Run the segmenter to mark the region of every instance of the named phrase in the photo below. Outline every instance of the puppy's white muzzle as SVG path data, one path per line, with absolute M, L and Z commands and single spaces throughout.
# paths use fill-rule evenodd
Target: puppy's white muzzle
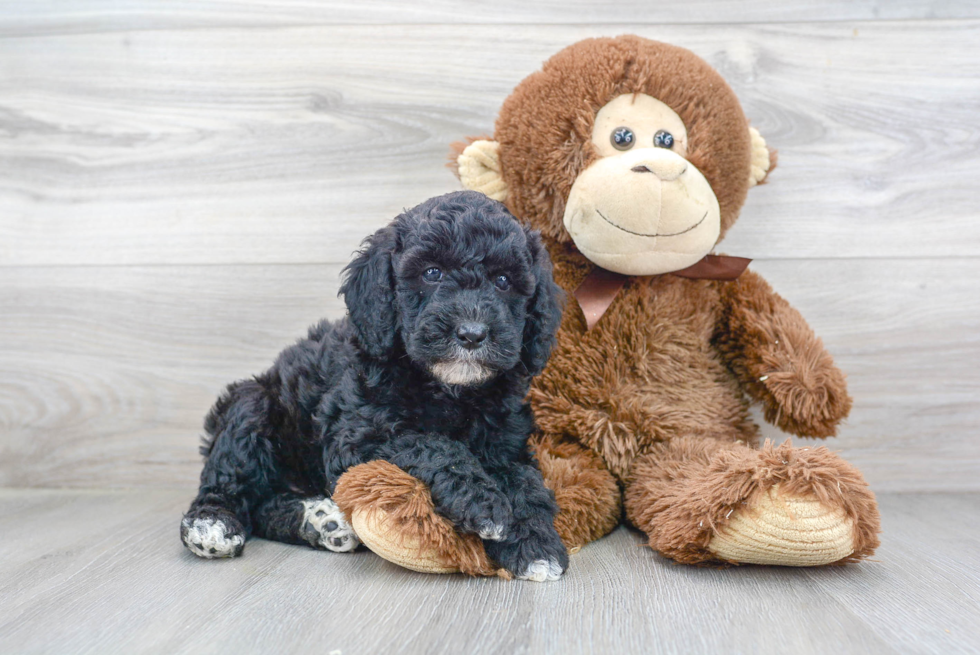
M 474 360 L 462 359 L 438 361 L 431 367 L 431 371 L 434 376 L 445 384 L 466 386 L 479 384 L 488 381 L 494 374 L 493 370 Z

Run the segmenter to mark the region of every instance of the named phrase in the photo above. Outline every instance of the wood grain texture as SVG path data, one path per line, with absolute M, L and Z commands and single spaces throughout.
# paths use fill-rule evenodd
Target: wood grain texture
M 0 490 L 0 533 L 16 537 L 0 540 L 0 648 L 5 652 L 60 653 L 144 652 L 149 653 L 305 652 L 378 653 L 605 653 L 622 652 L 967 653 L 980 640 L 980 560 L 974 547 L 980 503 L 978 495 L 883 495 L 884 540 L 875 561 L 842 568 L 799 570 L 748 566 L 724 571 L 676 566 L 643 547 L 639 535 L 624 528 L 572 556 L 569 572 L 557 583 L 536 583 L 415 574 L 388 564 L 370 553 L 336 554 L 258 540 L 248 541 L 243 558 L 223 561 L 201 561 L 181 548 L 177 536 L 178 519 L 192 491 L 130 493 Z
M 8 486 L 192 486 L 201 468 L 196 446 L 205 412 L 226 383 L 263 371 L 278 353 L 320 317 L 340 318 L 345 308 L 336 295 L 340 266 L 0 267 L 0 419 L 0 484 Z M 979 490 L 980 448 L 975 429 L 980 420 L 980 298 L 975 291 L 980 260 L 761 260 L 751 265 L 805 315 L 847 374 L 856 405 L 839 438 L 826 442 L 860 467 L 876 490 Z M 785 439 L 775 428 L 767 428 L 767 437 Z
M 0 0 L 0 484 L 32 489 L 0 489 L 0 653 L 424 652 L 595 653 L 625 652 L 972 653 L 980 642 L 980 496 L 973 494 L 893 494 L 889 491 L 980 490 L 980 303 L 976 283 L 980 273 L 980 4 L 945 0 L 806 0 L 778 3 L 755 0 L 471 2 L 195 0 Z M 792 570 L 750 567 L 717 571 L 675 566 L 642 547 L 640 536 L 623 528 L 576 554 L 563 581 L 546 585 L 412 574 L 364 552 L 341 556 L 254 539 L 240 560 L 205 563 L 180 548 L 177 527 L 201 471 L 196 446 L 204 414 L 224 384 L 263 369 L 316 318 L 342 316 L 337 276 L 359 241 L 405 207 L 459 186 L 443 166 L 450 141 L 491 131 L 498 107 L 516 84 L 560 48 L 581 38 L 630 32 L 689 47 L 721 71 L 781 160 L 769 184 L 755 189 L 722 250 L 757 258 L 753 266 L 805 315 L 848 375 L 856 406 L 840 438 L 827 443 L 863 469 L 881 501 L 884 535 L 875 561 L 843 568 Z
M 428 0 L 424 2 L 400 2 L 396 0 L 363 0 L 355 4 L 335 1 L 286 0 L 270 3 L 260 0 L 217 0 L 156 2 L 152 0 L 73 0 L 70 13 L 56 0 L 0 0 L 0 37 L 143 30 L 231 27 L 272 27 L 350 24 L 610 24 L 677 24 L 924 19 L 980 17 L 980 8 L 973 3 L 942 0 L 816 0 L 772 3 L 759 0 L 670 0 L 653 3 L 631 0 L 612 3 L 595 0 L 544 0 L 531 3 L 518 0 L 498 0 L 493 3 L 476 3 L 463 0 Z
M 726 25 L 481 26 L 425 25 L 211 28 L 204 25 L 190 29 L 0 39 L 0 265 L 288 263 L 344 263 L 360 239 L 407 206 L 459 186 L 443 165 L 450 141 L 491 130 L 497 109 L 516 83 L 563 46 L 588 36 L 634 32 L 691 48 L 718 68 L 739 94 L 752 121 L 782 155 L 771 183 L 753 190 L 743 216 L 725 244 L 728 251 L 758 258 L 980 256 L 980 190 L 975 183 L 980 171 L 980 20 Z
M 306 328 L 321 317 L 344 315 L 343 303 L 336 298 L 340 266 L 219 266 L 211 267 L 0 268 L 0 326 L 0 453 L 0 483 L 9 486 L 131 486 L 193 482 L 201 471 L 196 448 L 204 415 L 224 385 L 268 368 L 279 351 L 306 333 Z

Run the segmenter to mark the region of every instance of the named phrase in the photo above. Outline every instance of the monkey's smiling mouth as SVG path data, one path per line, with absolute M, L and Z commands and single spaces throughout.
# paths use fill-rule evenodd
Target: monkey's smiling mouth
M 701 219 L 694 224 L 683 230 L 678 232 L 661 234 L 662 233 L 648 234 L 636 232 L 626 229 L 614 223 L 600 212 L 597 208 L 596 210 L 597 214 L 610 225 L 617 229 L 636 236 L 645 237 L 669 237 L 681 235 L 691 231 L 698 227 L 707 218 L 708 212 L 707 210 Z

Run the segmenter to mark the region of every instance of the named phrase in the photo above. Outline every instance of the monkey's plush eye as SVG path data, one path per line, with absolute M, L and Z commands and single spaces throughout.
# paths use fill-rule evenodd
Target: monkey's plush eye
M 511 283 L 509 279 L 506 275 L 499 275 L 494 279 L 494 284 L 496 288 L 502 291 L 508 291 L 511 287 Z
M 664 130 L 660 130 L 655 133 L 653 140 L 653 143 L 655 147 L 670 149 L 674 143 L 674 138 L 672 134 Z
M 612 133 L 610 137 L 611 146 L 619 150 L 627 150 L 631 148 L 635 141 L 635 134 L 629 127 L 617 127 Z
M 443 272 L 437 267 L 428 267 L 423 273 L 422 277 L 424 281 L 431 283 L 435 283 L 440 281 L 443 277 Z

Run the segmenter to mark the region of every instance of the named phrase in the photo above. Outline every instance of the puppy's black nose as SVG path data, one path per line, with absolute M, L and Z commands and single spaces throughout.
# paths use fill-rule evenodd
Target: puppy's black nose
M 474 349 L 480 346 L 486 338 L 488 334 L 488 328 L 485 324 L 479 323 L 465 323 L 458 326 L 456 334 L 458 339 L 463 347 L 469 349 Z

